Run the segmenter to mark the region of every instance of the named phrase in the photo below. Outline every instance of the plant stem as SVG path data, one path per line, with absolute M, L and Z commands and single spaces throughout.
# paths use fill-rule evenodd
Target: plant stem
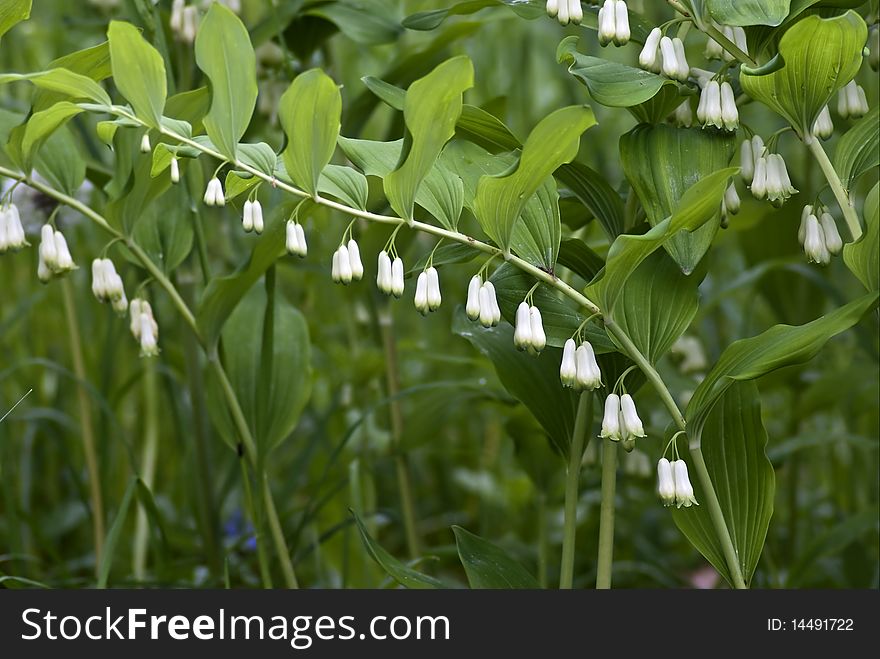
M 863 232 L 858 215 L 834 167 L 823 148 L 819 139 L 812 137 L 807 141 L 808 147 L 813 154 L 821 169 L 840 207 L 850 232 L 853 241 L 859 240 Z
M 560 589 L 571 589 L 573 585 L 577 517 L 578 491 L 581 467 L 586 443 L 587 432 L 591 424 L 592 400 L 592 393 L 585 391 L 580 394 L 570 446 L 569 460 L 567 468 L 564 507 L 564 523 L 562 553 L 560 572 Z
M 245 504 L 248 509 L 254 529 L 261 578 L 261 582 L 264 588 L 269 589 L 273 588 L 270 569 L 269 571 L 268 558 L 262 528 L 262 516 L 258 514 L 257 506 L 253 496 L 246 461 L 239 459 L 242 475 L 242 481 L 245 497 Z
M 98 577 L 103 557 L 103 545 L 105 534 L 105 526 L 102 491 L 99 472 L 93 423 L 89 398 L 85 389 L 86 375 L 82 346 L 72 289 L 69 279 L 61 279 L 61 286 L 74 373 L 77 379 L 77 389 L 80 418 L 80 426 L 89 484 L 94 546 L 95 550 L 95 573 Z
M 143 416 L 144 430 L 144 440 L 143 451 L 139 470 L 141 479 L 148 489 L 152 491 L 154 480 L 158 449 L 159 428 L 158 423 L 158 397 L 156 377 L 156 366 L 153 359 L 144 359 L 144 366 L 144 412 Z M 148 549 L 149 529 L 146 511 L 141 503 L 138 507 L 133 549 L 133 572 L 136 580 L 144 581 Z
M 757 62 L 714 26 L 710 23 L 706 23 L 703 27 L 696 26 L 715 41 L 726 51 L 732 55 L 742 64 L 752 67 L 757 67 Z
M 542 589 L 547 588 L 547 578 L 549 559 L 547 525 L 547 496 L 542 490 L 537 496 L 537 555 L 538 579 L 539 585 Z
M 271 533 L 279 558 L 286 585 L 289 589 L 298 589 L 298 583 L 288 549 L 272 494 L 269 486 L 268 479 L 264 473 L 262 480 L 264 504 Z
M 602 469 L 600 522 L 596 585 L 596 589 L 610 589 L 612 581 L 612 565 L 613 559 L 615 500 L 618 443 L 607 438 L 604 441 Z

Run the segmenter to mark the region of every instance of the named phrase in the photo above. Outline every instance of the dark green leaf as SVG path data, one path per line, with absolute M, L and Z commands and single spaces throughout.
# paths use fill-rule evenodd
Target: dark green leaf
M 847 266 L 869 291 L 875 292 L 880 290 L 880 184 L 875 184 L 865 200 L 864 211 L 866 225 L 865 232 L 859 241 L 845 245 L 843 251 L 843 259 Z
M 849 130 L 845 133 L 838 143 L 835 153 L 834 166 L 844 186 L 848 190 L 852 188 L 854 182 L 864 173 L 880 165 L 880 106 L 875 106 Z
M 458 526 L 453 526 L 459 556 L 468 578 L 471 589 L 539 589 L 538 582 L 525 568 L 509 556 L 498 546 Z
M 369 554 L 380 566 L 384 571 L 398 583 L 407 588 L 416 589 L 447 588 L 444 583 L 432 577 L 420 573 L 407 566 L 392 556 L 373 539 L 360 518 L 352 511 L 357 526 L 364 544 Z
M 107 587 L 111 568 L 116 551 L 116 546 L 119 540 L 133 498 L 137 488 L 138 477 L 132 477 L 128 484 L 114 519 L 107 533 L 103 546 L 103 555 L 99 570 L 96 588 L 103 589 Z

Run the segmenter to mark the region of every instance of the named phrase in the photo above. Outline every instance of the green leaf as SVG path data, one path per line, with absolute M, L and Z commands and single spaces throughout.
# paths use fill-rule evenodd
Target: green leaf
M 502 248 L 510 249 L 514 226 L 528 200 L 559 166 L 572 160 L 576 156 L 581 134 L 596 123 L 591 109 L 584 106 L 570 106 L 553 112 L 535 127 L 524 144 L 520 158 L 515 170 L 504 176 L 483 176 L 478 184 L 474 205 L 475 214 L 485 232 Z
M 414 82 L 407 91 L 403 112 L 407 130 L 400 162 L 397 168 L 384 178 L 384 190 L 392 208 L 403 218 L 412 219 L 417 192 L 422 182 L 431 170 L 443 147 L 454 134 L 456 121 L 461 113 L 463 92 L 473 85 L 473 65 L 467 56 L 459 56 L 443 62 L 427 75 Z
M 849 191 L 859 176 L 880 164 L 880 106 L 875 106 L 861 119 L 840 138 L 835 153 L 834 166 L 845 188 Z
M 662 125 L 656 126 L 640 125 L 620 138 L 621 162 L 625 173 L 642 203 L 650 225 L 655 226 L 671 215 L 687 190 L 711 174 L 728 165 L 736 148 L 737 141 L 735 135 L 699 129 L 685 129 Z M 690 234 L 682 234 L 673 237 L 665 247 L 686 274 L 692 272 L 709 248 L 720 224 L 713 222 Z M 720 213 L 720 197 L 715 208 L 716 214 Z
M 264 373 L 263 351 L 268 349 L 264 334 L 266 295 L 262 287 L 253 287 L 236 307 L 223 327 L 223 363 L 245 417 L 255 438 L 259 454 L 265 457 L 294 430 L 311 392 L 311 364 L 309 334 L 304 316 L 276 293 L 270 342 L 271 356 L 266 358 L 271 366 L 271 373 Z M 237 434 L 224 406 L 218 401 L 210 407 L 216 425 L 232 447 L 237 443 Z
M 95 82 L 99 82 L 112 76 L 109 46 L 107 41 L 95 46 L 70 53 L 52 61 L 47 69 L 61 68 L 88 78 Z M 57 102 L 66 98 L 67 94 L 50 91 L 46 89 L 38 89 L 34 96 L 33 103 L 34 112 L 46 109 Z M 110 105 L 109 95 L 105 101 L 96 101 L 102 104 Z M 94 86 L 103 92 L 99 85 Z M 95 87 L 91 91 L 95 93 Z
M 99 104 L 109 107 L 113 103 L 105 90 L 91 78 L 60 68 L 44 71 L 28 74 L 18 74 L 12 73 L 0 74 L 0 85 L 17 81 L 28 81 L 39 88 L 59 93 L 74 99 L 89 99 Z
M 645 102 L 654 97 L 664 86 L 671 87 L 678 97 L 678 86 L 676 82 L 647 71 L 604 59 L 580 54 L 576 49 L 579 38 L 574 35 L 562 40 L 557 49 L 557 62 L 568 65 L 568 71 L 585 85 L 596 102 L 609 107 L 619 107 L 628 108 Z
M 322 171 L 331 160 L 339 134 L 341 117 L 341 95 L 335 82 L 320 69 L 313 69 L 298 75 L 281 99 L 279 117 L 289 141 L 283 155 L 286 170 L 294 183 L 313 196 L 317 195 L 318 182 Z
M 53 132 L 63 125 L 70 119 L 83 111 L 80 107 L 67 101 L 61 101 L 44 110 L 38 111 L 31 115 L 26 124 L 21 145 L 21 150 L 25 165 L 25 169 L 29 170 L 32 155 Z
M 605 262 L 603 258 L 590 249 L 584 241 L 576 238 L 561 241 L 558 263 L 569 269 L 587 282 L 591 281 L 605 266 Z
M 714 20 L 722 25 L 741 26 L 763 25 L 772 26 L 779 26 L 789 14 L 791 0 L 706 0 L 706 7 Z
M 86 168 L 81 149 L 74 139 L 72 134 L 68 127 L 62 127 L 45 140 L 34 158 L 34 166 L 37 171 L 48 180 L 52 186 L 70 196 L 74 196 L 82 184 L 85 178 Z
M 513 328 L 507 322 L 489 330 L 469 320 L 460 308 L 456 311 L 453 323 L 453 332 L 463 337 L 492 362 L 500 380 L 507 391 L 525 405 L 559 448 L 565 451 L 571 439 L 577 403 L 577 395 L 571 391 L 562 387 L 559 376 L 560 350 L 547 348 L 534 358 L 515 349 L 513 341 Z
M 558 255 L 561 238 L 561 224 L 558 203 L 559 197 L 553 177 L 548 177 L 538 190 L 529 200 L 523 208 L 520 221 L 515 224 L 511 242 L 511 250 L 531 263 L 542 267 L 546 270 L 553 270 Z
M 536 0 L 527 1 L 519 0 L 466 0 L 444 9 L 438 9 L 419 12 L 406 17 L 402 22 L 403 27 L 413 30 L 428 31 L 438 28 L 450 15 L 469 15 L 488 7 L 503 6 L 508 6 L 519 16 L 530 20 L 538 18 L 546 12 L 542 4 Z
M 241 162 L 254 168 L 268 176 L 273 176 L 276 168 L 277 157 L 273 149 L 266 143 L 261 142 L 253 144 L 238 144 L 238 158 Z
M 118 21 L 111 21 L 108 30 L 108 36 L 112 70 L 115 85 L 130 104 L 136 116 L 152 128 L 159 129 L 167 95 L 165 66 L 162 56 L 141 35 L 138 29 L 129 23 Z
M 506 552 L 496 545 L 458 526 L 453 526 L 459 556 L 468 578 L 471 589 L 536 589 L 540 588 L 536 579 L 520 564 L 509 556 Z
M 0 39 L 10 29 L 16 24 L 29 18 L 32 4 L 32 0 L 4 0 L 0 5 Z
M 863 19 L 853 11 L 847 11 L 844 15 L 826 19 L 813 15 L 803 18 L 785 32 L 779 43 L 779 52 L 786 63 L 782 69 L 766 75 L 750 75 L 744 70 L 739 78 L 743 89 L 748 95 L 765 104 L 789 121 L 800 137 L 809 135 L 817 116 L 835 93 L 849 82 L 857 74 L 862 62 L 862 51 L 867 39 L 867 28 Z
M 869 291 L 874 292 L 880 290 L 880 184 L 875 184 L 867 196 L 864 207 L 864 213 L 866 224 L 865 233 L 857 242 L 846 244 L 843 249 L 843 261 Z
M 195 44 L 195 56 L 197 65 L 206 75 L 210 81 L 211 95 L 211 107 L 203 122 L 208 135 L 221 153 L 231 160 L 236 160 L 238 152 L 238 144 L 248 127 L 256 104 L 257 92 L 255 55 L 246 27 L 232 11 L 220 3 L 213 3 L 200 24 Z
M 690 325 L 697 312 L 699 305 L 698 287 L 700 282 L 695 276 L 684 275 L 673 260 L 663 251 L 652 254 L 634 270 L 624 285 L 614 308 L 613 318 L 651 363 L 655 363 Z
M 349 0 L 322 4 L 308 10 L 305 14 L 323 18 L 335 24 L 341 32 L 358 44 L 369 45 L 392 43 L 399 38 L 401 31 L 396 14 L 396 3 L 392 0 L 360 0 L 354 3 Z
M 143 207 L 132 227 L 133 237 L 149 256 L 165 273 L 169 273 L 184 261 L 192 249 L 194 234 L 191 215 L 192 211 L 186 190 L 182 185 L 168 185 L 167 189 L 153 202 Z
M 129 481 L 113 522 L 107 533 L 103 547 L 104 551 L 99 570 L 96 588 L 101 589 L 106 588 L 108 583 L 116 546 L 119 540 L 133 498 L 137 488 L 138 477 L 132 477 Z
M 756 384 L 750 382 L 740 382 L 726 391 L 707 419 L 703 434 L 702 453 L 739 561 L 745 583 L 750 582 L 761 553 L 774 507 L 775 474 L 766 453 L 768 438 L 761 419 L 760 398 Z M 693 463 L 685 455 L 699 506 L 672 510 L 675 523 L 691 542 L 728 581 L 732 580 L 709 514 L 702 485 L 694 475 Z
M 715 218 L 730 177 L 737 172 L 737 168 L 726 168 L 718 171 L 697 182 L 684 193 L 671 217 L 661 222 L 643 235 L 621 234 L 612 244 L 607 255 L 604 276 L 587 287 L 588 296 L 599 301 L 600 307 L 607 313 L 613 314 L 615 307 L 627 281 L 635 269 L 652 253 L 667 242 L 681 238 L 681 232 L 697 232 L 706 223 Z
M 603 228 L 611 241 L 624 231 L 624 206 L 621 197 L 608 183 L 605 176 L 579 162 L 572 162 L 559 168 L 556 173 L 557 178 L 566 185 L 582 204 L 587 207 Z
M 777 325 L 757 336 L 736 341 L 726 348 L 714 366 L 696 389 L 688 405 L 686 415 L 690 432 L 699 436 L 706 418 L 716 402 L 731 385 L 738 381 L 752 380 L 783 367 L 807 361 L 816 355 L 829 339 L 855 325 L 867 311 L 877 305 L 878 295 L 875 291 L 811 322 L 801 326 Z
M 422 589 L 443 588 L 447 587 L 444 583 L 432 577 L 420 573 L 407 566 L 390 554 L 373 539 L 361 519 L 352 511 L 355 521 L 363 542 L 369 554 L 391 578 L 404 587 L 412 589 Z
M 328 194 L 351 207 L 362 210 L 366 210 L 369 190 L 367 181 L 364 175 L 350 167 L 330 164 L 325 167 L 318 180 L 318 191 L 324 194 Z

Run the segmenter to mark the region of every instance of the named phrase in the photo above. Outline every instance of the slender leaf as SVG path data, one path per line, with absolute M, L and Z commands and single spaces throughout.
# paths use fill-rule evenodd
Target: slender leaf
M 105 106 L 109 106 L 113 103 L 106 91 L 92 79 L 62 68 L 58 68 L 29 74 L 18 74 L 12 73 L 0 74 L 0 85 L 18 81 L 28 81 L 41 89 L 55 92 L 74 99 L 88 99 Z
M 116 551 L 116 546 L 119 540 L 133 498 L 137 489 L 138 477 L 132 477 L 128 484 L 114 519 L 107 533 L 103 547 L 103 555 L 99 570 L 96 588 L 103 589 L 107 587 L 111 568 Z
M 875 106 L 849 130 L 845 133 L 838 143 L 835 152 L 834 166 L 847 190 L 851 189 L 855 181 L 864 173 L 880 165 L 880 106 Z
M 520 564 L 509 556 L 498 546 L 458 526 L 453 526 L 459 556 L 468 578 L 471 589 L 536 589 L 540 587 L 536 579 Z

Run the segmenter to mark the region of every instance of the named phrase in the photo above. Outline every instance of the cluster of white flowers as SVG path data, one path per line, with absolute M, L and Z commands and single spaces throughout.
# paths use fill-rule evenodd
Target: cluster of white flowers
M 858 119 L 868 113 L 869 107 L 864 89 L 853 80 L 849 82 L 846 86 L 839 91 L 837 111 L 840 116 L 845 119 L 849 118 L 854 119 Z
M 822 205 L 812 206 L 807 204 L 802 211 L 801 220 L 798 232 L 798 239 L 809 261 L 822 265 L 830 263 L 831 255 L 838 255 L 844 246 L 833 217 Z
M 423 315 L 437 310 L 441 306 L 442 299 L 439 281 L 439 275 L 437 269 L 431 266 L 418 275 L 414 300 L 414 304 L 417 310 Z
M 623 46 L 629 42 L 631 35 L 627 5 L 624 0 L 606 0 L 598 13 L 598 37 L 600 45 L 604 47 L 613 42 L 617 46 Z
M 41 282 L 46 283 L 54 277 L 62 276 L 68 272 L 77 268 L 73 260 L 65 238 L 61 232 L 56 230 L 51 225 L 47 224 L 41 228 L 41 241 L 39 247 L 38 277 Z
M 710 126 L 729 131 L 735 131 L 739 126 L 739 117 L 733 90 L 729 82 L 725 81 L 719 84 L 716 80 L 710 80 L 702 90 L 696 114 L 698 120 L 704 128 Z
M 719 25 L 713 21 L 714 26 L 726 37 L 745 53 L 748 54 L 747 40 L 745 32 L 742 27 L 723 26 Z M 713 59 L 729 61 L 733 61 L 735 57 L 721 46 L 721 45 L 709 36 L 704 54 L 707 59 L 713 60 Z
M 752 194 L 756 199 L 769 201 L 776 206 L 780 206 L 794 194 L 799 191 L 793 187 L 784 159 L 778 154 L 767 154 L 762 138 L 756 134 L 751 140 L 746 140 L 742 143 L 741 152 L 741 172 L 743 179 L 750 187 Z
M 29 245 L 26 239 L 25 233 L 22 225 L 18 209 L 15 204 L 10 204 L 5 207 L 0 206 L 0 254 L 4 253 L 10 250 L 17 250 Z
M 644 69 L 656 73 L 660 73 L 669 78 L 683 82 L 687 82 L 690 72 L 690 68 L 687 61 L 683 42 L 679 37 L 671 38 L 663 35 L 660 27 L 656 27 L 649 33 L 639 57 L 639 65 Z
M 257 234 L 261 234 L 264 228 L 264 223 L 261 203 L 257 198 L 252 201 L 246 200 L 243 207 L 242 226 L 245 232 L 253 231 Z
M 828 106 L 824 106 L 814 123 L 811 131 L 813 136 L 818 137 L 823 140 L 827 140 L 833 135 L 834 127 L 830 112 Z
M 546 335 L 544 330 L 540 309 L 523 300 L 517 308 L 515 318 L 514 344 L 517 349 L 536 355 L 542 351 L 546 345 Z
M 404 265 L 401 257 L 394 257 L 393 263 L 387 251 L 384 250 L 379 253 L 378 259 L 377 286 L 382 293 L 399 298 L 403 295 L 405 286 L 404 279 Z
M 494 286 L 490 280 L 483 281 L 480 275 L 474 275 L 469 282 L 465 308 L 468 318 L 472 321 L 479 321 L 483 327 L 488 328 L 496 326 L 501 321 L 501 311 L 498 303 Z
M 642 422 L 639 417 L 632 397 L 625 393 L 619 396 L 614 393 L 610 393 L 605 400 L 604 412 L 600 437 L 618 441 L 630 442 L 636 438 L 646 437 Z
M 197 5 L 186 5 L 185 0 L 173 0 L 169 25 L 171 30 L 174 34 L 176 39 L 189 44 L 193 43 L 196 37 L 199 21 L 199 14 Z
M 658 476 L 658 493 L 664 505 L 669 506 L 675 504 L 678 508 L 699 505 L 694 496 L 694 491 L 689 479 L 686 461 L 679 459 L 671 462 L 664 457 L 659 460 L 657 468 Z
M 556 19 L 564 26 L 570 23 L 580 24 L 583 18 L 583 12 L 580 0 L 547 0 L 546 5 L 546 11 L 549 16 Z
M 109 302 L 117 313 L 124 314 L 128 309 L 128 301 L 125 294 L 122 278 L 117 272 L 112 261 L 105 258 L 93 259 L 92 266 L 92 291 L 96 298 L 103 303 Z
M 681 361 L 678 366 L 679 370 L 684 374 L 704 371 L 708 366 L 708 361 L 704 350 L 701 343 L 697 337 L 683 335 L 676 340 L 670 348 L 670 354 L 681 356 Z
M 211 206 L 223 207 L 225 204 L 225 197 L 221 182 L 215 175 L 209 181 L 207 185 L 203 200 L 206 205 Z
M 602 385 L 600 369 L 592 346 L 588 341 L 584 341 L 577 348 L 575 340 L 570 338 L 564 344 L 562 360 L 560 368 L 560 378 L 563 386 L 574 389 L 575 391 L 594 390 Z
M 130 320 L 130 330 L 134 337 L 140 344 L 140 354 L 144 357 L 155 356 L 159 354 L 158 343 L 158 325 L 155 319 L 149 302 L 141 298 L 134 298 L 129 306 Z
M 308 249 L 303 226 L 293 219 L 288 219 L 286 226 L 286 248 L 289 253 L 295 255 L 302 257 L 306 257 Z
M 341 244 L 333 254 L 331 264 L 331 274 L 332 280 L 336 283 L 340 283 L 347 285 L 353 280 L 358 281 L 362 279 L 364 273 L 364 269 L 360 255 L 359 247 L 356 241 L 352 237 L 347 244 Z

